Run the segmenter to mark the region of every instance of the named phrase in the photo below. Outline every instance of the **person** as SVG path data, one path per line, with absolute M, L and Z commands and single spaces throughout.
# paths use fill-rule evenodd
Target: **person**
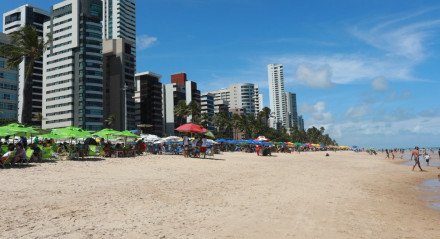
M 419 151 L 419 147 L 416 146 L 414 149 L 413 151 L 412 149 L 411 156 L 411 161 L 414 157 L 415 163 L 412 169 L 414 171 L 416 165 L 418 165 L 418 166 L 421 172 L 422 171 L 424 170 L 421 167 L 419 159 L 420 154 Z
M 389 159 L 389 153 L 388 149 L 385 150 L 386 154 L 386 158 Z
M 33 151 L 31 157 L 31 161 L 36 162 L 40 162 L 42 161 L 42 157 L 41 150 L 36 144 L 33 144 L 30 146 Z
M 8 151 L 4 154 L 2 156 L 0 160 L 1 165 L 5 165 L 3 164 L 7 161 L 9 161 L 10 157 L 14 157 L 14 148 L 15 148 L 13 144 L 10 144 L 8 147 Z
M 438 150 L 439 160 L 440 158 L 440 147 Z
M 260 155 L 261 146 L 258 144 L 254 147 L 256 147 L 256 150 L 257 156 L 261 156 Z
M 192 149 L 194 156 L 195 157 L 199 156 L 199 152 L 198 147 L 199 140 L 196 136 L 192 142 Z
M 207 142 L 207 140 L 206 135 L 203 135 L 202 140 L 200 151 L 202 154 L 203 152 L 204 158 L 206 158 Z
M 428 153 L 425 153 L 424 156 L 424 158 L 427 164 L 427 166 L 429 166 L 430 156 Z
M 21 162 L 25 162 L 27 160 L 26 153 L 24 149 L 22 144 L 21 143 L 17 143 L 15 148 L 14 163 Z
M 189 150 L 189 138 L 187 134 L 185 134 L 183 138 L 183 145 L 184 149 L 183 152 L 185 158 L 188 158 Z

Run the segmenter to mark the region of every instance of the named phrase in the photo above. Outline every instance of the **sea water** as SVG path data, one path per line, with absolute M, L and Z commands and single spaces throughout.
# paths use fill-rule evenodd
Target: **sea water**
M 426 199 L 430 206 L 438 210 L 440 210 L 440 180 L 438 179 L 431 179 L 423 182 L 420 187 L 425 191 L 427 196 Z

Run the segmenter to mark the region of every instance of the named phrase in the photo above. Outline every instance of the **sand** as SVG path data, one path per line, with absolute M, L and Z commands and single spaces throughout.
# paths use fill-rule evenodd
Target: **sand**
M 429 207 L 418 184 L 424 179 L 435 178 L 440 171 L 435 167 L 424 173 L 410 171 L 409 167 L 363 153 L 344 152 L 330 153 L 331 157 L 324 157 L 324 152 L 295 154 L 276 154 L 272 157 L 257 157 L 253 154 L 237 153 L 226 153 L 216 156 L 217 160 L 185 159 L 181 156 L 161 156 L 151 155 L 134 158 L 117 159 L 113 158 L 97 161 L 63 161 L 39 164 L 31 167 L 0 170 L 0 210 L 0 238 L 7 238 L 440 238 L 440 212 Z

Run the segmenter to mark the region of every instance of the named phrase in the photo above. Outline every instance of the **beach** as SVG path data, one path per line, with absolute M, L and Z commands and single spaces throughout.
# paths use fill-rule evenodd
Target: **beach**
M 240 153 L 226 153 L 215 155 L 215 159 L 186 159 L 181 156 L 169 155 L 149 155 L 133 158 L 108 158 L 98 161 L 64 161 L 36 164 L 29 167 L 0 170 L 0 179 L 3 183 L 0 189 L 0 238 L 7 238 L 440 238 L 440 212 L 429 206 L 419 185 L 425 180 L 437 178 L 440 170 L 431 166 L 427 172 L 411 171 L 410 167 L 397 160 L 384 160 L 382 156 L 372 156 L 365 153 L 350 152 L 330 152 L 330 157 L 325 157 L 325 152 L 310 152 L 298 154 L 275 154 L 271 157 L 258 157 L 254 154 Z

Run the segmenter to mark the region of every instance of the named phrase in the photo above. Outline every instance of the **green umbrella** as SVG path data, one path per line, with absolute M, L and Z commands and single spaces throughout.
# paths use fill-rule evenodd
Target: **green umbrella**
M 123 131 L 117 134 L 117 136 L 119 136 L 129 138 L 136 138 L 140 137 L 140 136 L 131 132 L 127 130 L 126 130 L 124 131 Z
M 35 134 L 38 134 L 38 131 L 31 127 L 27 127 L 21 124 L 13 123 L 12 123 L 5 126 L 0 127 L 0 130 L 6 131 L 6 132 L 11 134 L 15 136 L 23 136 Z
M 10 132 L 10 131 L 6 129 L 0 128 L 0 137 L 3 137 L 8 136 L 13 134 L 13 132 Z
M 204 134 L 209 138 L 215 139 L 215 135 L 210 131 L 209 131 L 206 133 Z
M 101 138 L 105 138 L 107 139 L 111 138 L 115 138 L 121 134 L 121 132 L 116 130 L 106 128 L 100 131 L 93 134 L 95 136 L 97 136 Z
M 57 135 L 61 137 L 62 138 L 68 138 L 72 139 L 77 138 L 87 138 L 92 137 L 92 134 L 89 132 L 77 127 L 69 126 L 69 127 L 54 129 L 51 132 L 51 134 Z
M 62 139 L 63 137 L 59 135 L 50 133 L 49 134 L 45 134 L 39 135 L 36 137 L 43 139 Z

